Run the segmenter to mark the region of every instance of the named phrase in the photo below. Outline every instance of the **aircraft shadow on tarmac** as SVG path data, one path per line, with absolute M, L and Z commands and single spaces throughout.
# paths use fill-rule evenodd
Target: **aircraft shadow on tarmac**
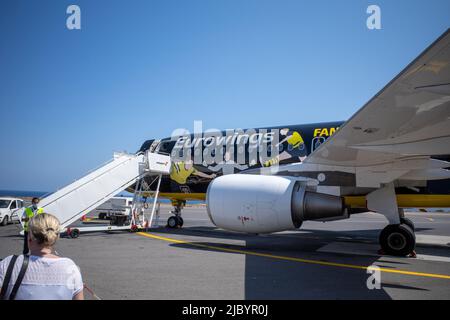
M 256 256 L 251 254 L 245 254 L 245 299 L 391 299 L 391 297 L 383 288 L 399 289 L 417 291 L 430 291 L 423 288 L 399 284 L 397 280 L 393 283 L 382 282 L 381 290 L 368 290 L 367 285 L 367 280 L 369 276 L 364 270 L 358 270 L 291 261 L 267 257 Z M 166 229 L 162 228 L 151 230 L 160 234 L 182 235 L 217 239 L 240 240 L 244 244 L 233 244 L 215 241 L 188 241 L 188 243 L 172 243 L 170 246 L 192 250 L 199 250 L 217 252 L 224 252 L 224 254 L 244 254 L 240 251 L 253 252 L 272 255 L 319 261 L 341 262 L 340 258 L 345 258 L 344 263 L 366 266 L 372 265 L 376 261 L 380 267 L 391 268 L 394 267 L 379 264 L 379 262 L 393 263 L 389 261 L 378 260 L 379 256 L 358 256 L 353 259 L 348 255 L 330 253 L 316 252 L 318 248 L 337 240 L 337 235 L 361 234 L 367 231 L 375 244 L 379 230 L 358 230 L 349 232 L 315 231 L 304 233 L 276 234 L 257 236 L 230 232 L 212 227 L 187 227 L 180 229 Z
M 156 228 L 147 230 L 162 235 L 181 235 L 199 238 L 205 238 L 205 242 L 198 239 L 184 243 L 171 243 L 170 246 L 192 250 L 199 250 L 215 252 L 223 252 L 223 254 L 245 254 L 245 299 L 389 299 L 393 298 L 383 289 L 404 290 L 404 296 L 410 292 L 427 292 L 427 289 L 415 286 L 410 283 L 403 285 L 401 275 L 393 281 L 382 281 L 382 288 L 378 290 L 368 290 L 367 285 L 368 274 L 363 270 L 320 265 L 298 261 L 292 261 L 270 257 L 261 257 L 250 253 L 257 253 L 318 261 L 343 263 L 364 266 L 368 266 L 376 262 L 378 266 L 386 268 L 403 267 L 411 264 L 410 260 L 403 260 L 386 256 L 366 255 L 355 255 L 325 252 L 317 252 L 317 249 L 337 241 L 376 244 L 379 230 L 357 230 L 347 231 L 305 230 L 301 229 L 297 232 L 265 235 L 255 235 L 232 232 L 208 226 L 198 226 L 179 229 Z M 103 233 L 85 233 L 82 237 L 108 237 Z M 21 239 L 14 231 L 0 237 L 14 237 Z M 235 243 L 226 243 L 230 240 Z

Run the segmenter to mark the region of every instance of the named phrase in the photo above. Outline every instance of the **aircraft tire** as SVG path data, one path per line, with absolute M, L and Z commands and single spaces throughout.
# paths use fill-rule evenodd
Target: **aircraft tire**
M 398 225 L 389 225 L 384 228 L 381 232 L 379 237 L 379 241 L 383 252 L 389 255 L 398 256 L 405 256 L 409 255 L 413 253 L 415 248 L 416 240 L 414 232 L 408 225 L 404 224 Z
M 172 216 L 168 218 L 167 222 L 167 226 L 172 229 L 177 227 L 178 225 L 178 220 L 176 216 Z
M 177 223 L 178 227 L 182 228 L 181 227 L 183 226 L 184 222 L 183 218 L 181 216 L 177 216 L 178 221 L 178 225 Z
M 403 224 L 404 224 L 410 227 L 413 232 L 415 232 L 415 226 L 412 220 L 408 218 L 401 218 L 400 220 L 402 225 Z

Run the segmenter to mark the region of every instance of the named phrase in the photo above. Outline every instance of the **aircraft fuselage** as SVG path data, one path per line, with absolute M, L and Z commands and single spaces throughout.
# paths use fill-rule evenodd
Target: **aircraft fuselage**
M 209 184 L 213 179 L 221 175 L 237 173 L 249 173 L 256 174 L 262 169 L 270 170 L 270 168 L 280 165 L 300 163 L 310 154 L 335 133 L 344 122 L 337 121 L 333 122 L 248 129 L 216 131 L 174 136 L 159 140 L 147 140 L 141 147 L 139 151 L 151 150 L 171 155 L 172 165 L 170 177 L 164 177 L 160 188 L 161 196 L 175 200 L 203 200 Z M 354 196 L 366 194 L 368 190 L 355 189 L 355 178 L 354 174 L 342 172 L 327 172 L 327 179 L 322 182 L 318 172 L 307 170 L 288 174 L 280 170 L 277 175 L 293 175 L 306 178 L 317 179 L 322 187 L 329 187 L 338 186 L 348 195 Z M 425 182 L 412 188 L 406 187 L 397 187 L 396 194 L 440 194 L 446 195 L 450 194 L 450 180 L 439 180 Z M 450 156 L 445 155 L 436 158 L 444 160 L 450 160 Z M 151 190 L 155 190 L 156 185 L 151 185 L 151 179 L 147 179 Z

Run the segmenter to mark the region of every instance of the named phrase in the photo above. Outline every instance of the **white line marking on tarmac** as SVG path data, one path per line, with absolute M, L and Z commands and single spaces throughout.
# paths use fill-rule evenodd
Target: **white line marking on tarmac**
M 432 235 L 416 234 L 416 243 L 418 244 L 437 245 L 446 246 L 450 246 L 450 236 L 442 236 Z
M 332 242 L 316 250 L 318 252 L 333 253 L 355 255 L 359 255 L 374 256 L 381 257 L 377 252 L 380 246 L 373 244 L 352 243 L 348 242 Z M 410 259 L 416 259 L 420 260 L 429 261 L 450 262 L 450 257 L 441 256 L 427 255 L 418 254 L 416 258 L 407 258 Z

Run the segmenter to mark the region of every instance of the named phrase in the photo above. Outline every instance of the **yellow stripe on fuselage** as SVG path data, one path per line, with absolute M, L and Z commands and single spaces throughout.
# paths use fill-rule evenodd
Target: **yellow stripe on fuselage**
M 450 207 L 450 195 L 440 195 L 418 194 L 397 194 L 397 202 L 399 207 L 404 208 L 443 208 Z M 198 200 L 203 201 L 207 198 L 205 193 L 160 193 L 160 197 L 175 200 Z M 345 204 L 353 208 L 366 208 L 366 196 L 344 196 Z
M 402 208 L 441 208 L 450 207 L 450 195 L 440 195 L 418 194 L 397 194 L 396 197 L 398 206 Z M 345 204 L 354 208 L 366 208 L 366 196 L 344 196 Z
M 174 193 L 160 192 L 158 197 L 174 200 L 189 200 L 202 201 L 206 200 L 206 193 Z M 153 195 L 153 193 L 151 194 L 145 194 L 144 192 L 143 196 L 147 196 L 148 197 Z

